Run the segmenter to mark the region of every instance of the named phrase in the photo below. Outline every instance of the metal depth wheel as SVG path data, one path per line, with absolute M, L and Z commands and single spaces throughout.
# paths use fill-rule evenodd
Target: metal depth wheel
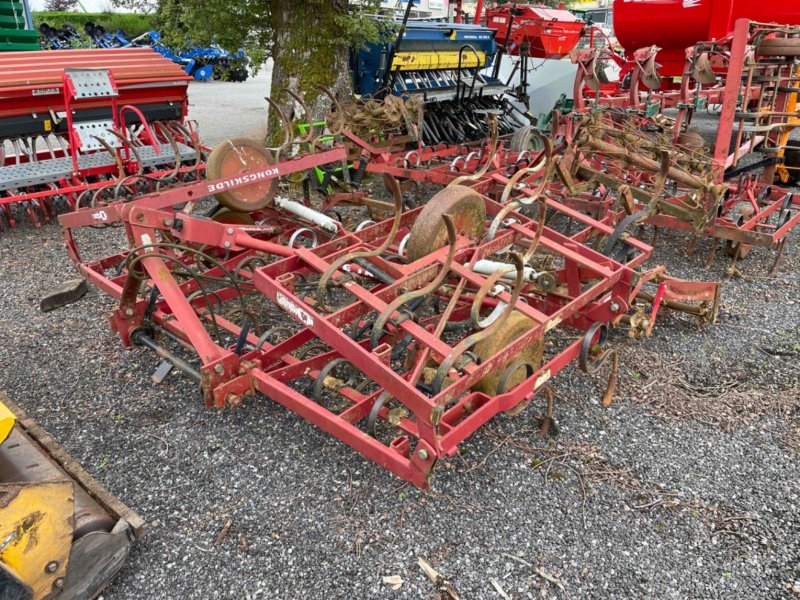
M 484 202 L 480 195 L 472 189 L 464 186 L 455 185 L 444 189 L 435 194 L 422 210 L 411 228 L 406 248 L 408 260 L 413 262 L 443 247 L 447 240 L 447 231 L 442 215 L 448 215 L 452 218 L 457 234 L 479 239 L 483 236 L 485 228 L 486 211 Z
M 212 220 L 219 223 L 241 225 L 255 225 L 255 220 L 248 213 L 235 211 L 228 208 L 222 207 L 213 214 Z
M 509 391 L 526 379 L 529 375 L 538 369 L 542 362 L 544 347 L 544 338 L 542 337 L 533 342 L 518 354 L 509 358 L 472 386 L 472 390 L 485 393 L 490 396 L 498 395 L 501 378 L 505 391 Z M 476 344 L 472 351 L 483 361 L 487 360 L 499 352 L 533 327 L 534 323 L 530 318 L 515 310 L 510 314 L 506 320 L 494 334 Z M 506 371 L 513 363 L 517 363 L 518 367 L 509 376 L 503 377 Z M 528 365 L 529 369 L 521 368 Z
M 257 141 L 242 137 L 234 137 L 222 142 L 215 147 L 209 156 L 207 163 L 207 179 L 216 179 L 234 177 L 246 172 L 274 165 L 276 161 L 270 152 Z M 214 195 L 221 205 L 229 209 L 240 212 L 250 212 L 262 209 L 271 204 L 278 190 L 278 178 L 271 178 L 234 189 L 221 191 Z

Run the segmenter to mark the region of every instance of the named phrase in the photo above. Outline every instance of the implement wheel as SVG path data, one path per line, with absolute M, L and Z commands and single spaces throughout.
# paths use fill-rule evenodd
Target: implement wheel
M 533 342 L 518 354 L 509 358 L 473 386 L 471 390 L 485 393 L 490 396 L 494 396 L 509 390 L 518 385 L 540 367 L 543 355 L 544 341 L 543 337 Z M 533 327 L 534 322 L 520 312 L 513 311 L 506 320 L 494 334 L 476 344 L 473 350 L 481 361 L 487 360 L 510 344 Z M 513 372 L 505 374 L 514 363 L 520 365 Z
M 219 223 L 241 225 L 246 225 L 250 226 L 255 224 L 255 220 L 247 213 L 234 211 L 224 207 L 222 207 L 213 214 L 212 220 Z
M 413 262 L 437 250 L 445 245 L 447 240 L 447 232 L 442 215 L 449 215 L 452 219 L 458 235 L 465 235 L 477 240 L 482 237 L 485 229 L 486 210 L 482 197 L 471 188 L 456 185 L 443 189 L 433 196 L 420 213 L 411 229 L 407 247 L 408 262 Z
M 235 137 L 222 142 L 213 149 L 207 161 L 207 178 L 211 180 L 234 177 L 243 173 L 271 166 L 276 162 L 271 153 L 260 143 L 249 138 Z M 274 177 L 234 189 L 219 191 L 215 195 L 220 204 L 229 209 L 240 212 L 251 212 L 262 209 L 271 204 L 278 189 L 278 179 Z
M 769 38 L 761 41 L 757 48 L 758 55 L 766 57 L 768 56 L 781 57 L 793 57 L 800 56 L 800 38 Z
M 516 131 L 511 138 L 510 148 L 513 152 L 520 153 L 524 151 L 541 151 L 545 149 L 539 133 L 532 125 L 525 125 Z

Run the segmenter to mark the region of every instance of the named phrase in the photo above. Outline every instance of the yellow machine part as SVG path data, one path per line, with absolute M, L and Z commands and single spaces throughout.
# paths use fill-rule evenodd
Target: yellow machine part
M 73 518 L 74 510 L 73 485 L 71 481 L 13 484 L 0 484 L 0 566 L 32 594 L 34 600 L 45 598 L 50 594 L 59 591 L 64 584 L 73 535 Z
M 411 51 L 405 52 L 401 50 L 393 58 L 391 71 L 417 71 L 441 69 L 457 69 L 459 65 L 459 56 L 461 59 L 460 68 L 468 68 L 483 67 L 486 63 L 486 54 L 481 51 L 474 52 L 470 51 L 431 51 L 415 52 Z
M 16 421 L 15 416 L 12 411 L 1 402 L 0 403 L 0 444 L 2 444 L 8 436 L 12 429 Z
M 125 563 L 133 538 L 144 533 L 145 524 L 139 516 L 113 496 L 95 480 L 55 441 L 6 396 L 0 391 L 0 597 L 21 598 L 25 600 L 48 600 L 58 598 L 95 598 Z
M 792 87 L 798 88 L 798 92 L 792 92 L 787 100 L 786 108 L 787 112 L 797 112 L 800 104 L 798 101 L 798 93 L 800 90 L 800 82 L 793 82 Z M 782 164 L 777 167 L 776 172 L 781 182 L 785 183 L 789 182 L 790 176 L 789 169 Z M 782 132 L 778 140 L 778 145 L 783 146 L 787 144 L 791 133 L 795 127 L 786 127 Z M 790 117 L 787 123 L 800 125 L 800 118 L 794 117 Z M 784 156 L 786 150 L 781 150 L 777 153 L 779 157 Z M 796 76 L 800 77 L 800 68 L 797 69 Z

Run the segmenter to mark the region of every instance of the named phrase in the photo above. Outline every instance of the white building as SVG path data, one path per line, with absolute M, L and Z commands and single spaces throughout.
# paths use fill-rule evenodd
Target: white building
M 444 18 L 448 16 L 448 10 L 449 0 L 418 0 L 413 7 L 411 14 L 412 18 L 434 18 L 432 19 Z M 401 17 L 407 6 L 407 0 L 381 0 L 382 9 L 399 11 Z

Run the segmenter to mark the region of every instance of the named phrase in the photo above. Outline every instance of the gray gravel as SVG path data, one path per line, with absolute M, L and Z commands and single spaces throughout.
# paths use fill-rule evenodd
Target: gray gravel
M 740 266 L 743 275 L 725 286 L 720 322 L 699 332 L 686 317 L 675 315 L 658 324 L 651 339 L 635 341 L 617 333 L 612 340 L 623 356 L 620 391 L 610 409 L 599 404 L 603 383 L 570 368 L 554 381 L 562 435 L 552 442 L 535 434 L 537 405 L 515 419 L 498 418 L 462 445 L 462 453 L 439 467 L 430 494 L 412 488 L 268 399 L 251 399 L 235 411 L 207 411 L 193 382 L 173 375 L 157 387 L 149 381 L 157 360 L 143 349 L 124 350 L 106 322 L 113 303 L 93 288 L 80 303 L 44 315 L 38 311 L 39 298 L 73 273 L 57 226 L 33 230 L 27 222 L 0 238 L 0 386 L 52 433 L 89 471 L 148 521 L 150 529 L 104 597 L 108 600 L 155 598 L 434 598 L 434 589 L 415 562 L 423 557 L 451 582 L 462 598 L 500 598 L 492 579 L 512 598 L 797 598 L 785 585 L 800 581 L 800 477 L 798 459 L 800 384 L 796 368 L 800 341 L 800 234 L 795 231 L 778 277 L 766 278 L 771 254 L 757 248 Z M 758 418 L 739 418 L 724 423 L 681 417 L 681 405 L 664 407 L 651 400 L 664 383 L 664 373 L 694 385 L 685 408 L 715 406 L 702 392 L 724 380 L 747 398 Z M 722 255 L 708 272 L 701 267 L 710 242 L 701 242 L 696 257 L 685 257 L 686 238 L 664 231 L 655 258 L 680 277 L 722 278 L 727 263 Z M 392 590 L 381 578 L 397 574 L 404 580 L 400 590 Z M 233 526 L 218 546 L 213 543 L 229 518 Z M 531 569 L 563 581 L 563 591 Z M 661 364 L 659 373 L 643 368 L 647 364 Z

